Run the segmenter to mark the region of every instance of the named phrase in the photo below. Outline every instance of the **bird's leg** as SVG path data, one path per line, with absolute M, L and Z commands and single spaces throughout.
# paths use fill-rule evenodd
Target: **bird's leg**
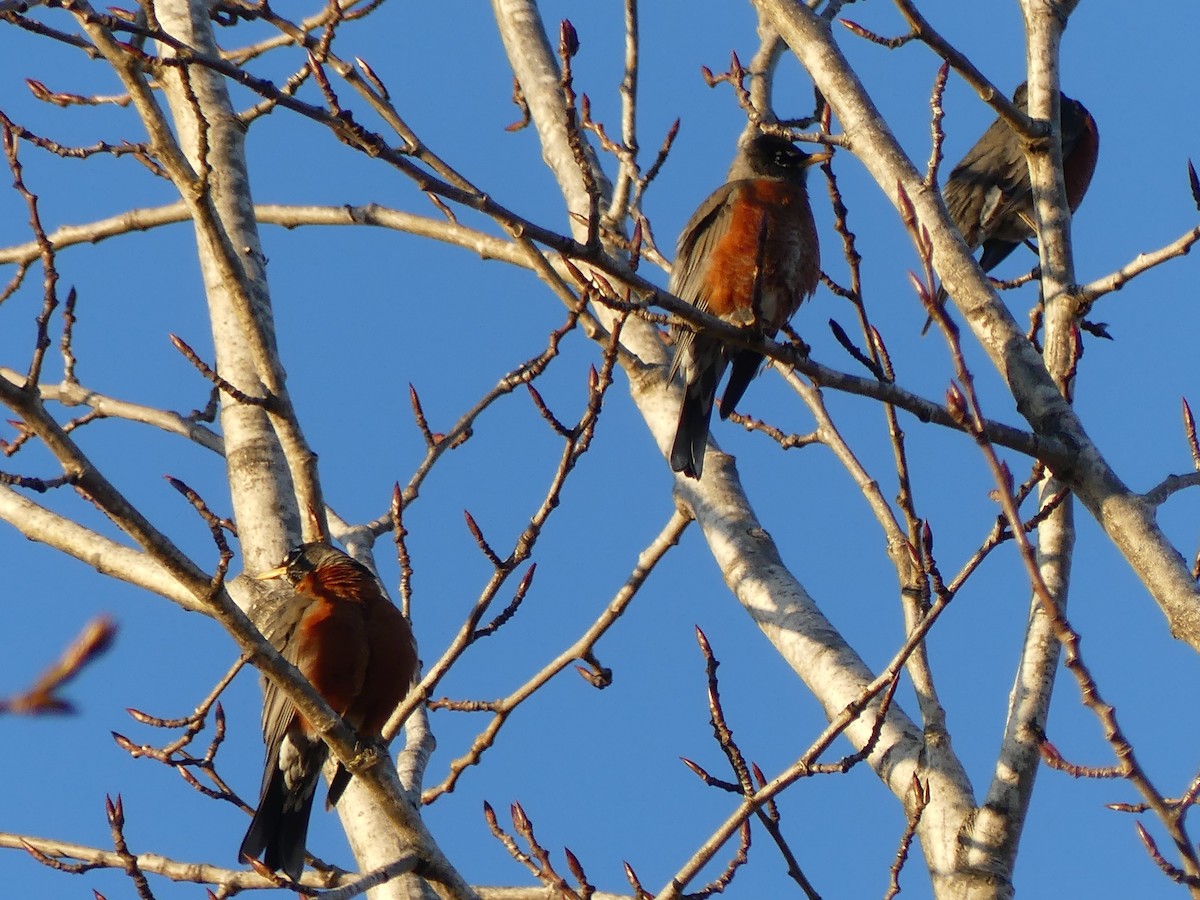
M 788 323 L 784 323 L 782 330 L 790 343 L 803 357 L 807 358 L 810 354 L 811 348 Z M 774 339 L 774 333 L 770 336 Z
M 383 753 L 383 747 L 377 740 L 358 737 L 355 744 L 355 756 L 352 762 L 352 772 L 363 772 L 378 764 Z

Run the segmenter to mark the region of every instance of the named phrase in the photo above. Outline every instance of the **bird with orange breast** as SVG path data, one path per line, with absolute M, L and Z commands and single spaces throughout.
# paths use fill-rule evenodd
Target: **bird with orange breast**
M 701 204 L 682 230 L 669 286 L 670 292 L 705 312 L 772 339 L 805 299 L 814 293 L 820 276 L 819 244 L 806 186 L 807 169 L 831 157 L 829 153 L 808 154 L 781 137 L 759 133 L 741 145 L 724 183 Z M 718 338 L 699 333 L 684 324 L 671 327 L 676 349 L 668 380 L 682 370 L 685 389 L 669 460 L 673 470 L 693 479 L 701 478 L 715 394 L 724 370 L 732 362 L 730 378 L 721 401 L 720 416 L 726 419 L 734 410 L 764 358 L 758 351 L 730 346 Z
M 387 720 L 405 696 L 417 673 L 417 655 L 413 634 L 407 619 L 387 598 L 372 571 L 329 544 L 315 541 L 295 547 L 280 566 L 256 576 L 261 579 L 283 578 L 293 592 L 264 633 L 284 658 L 294 665 L 364 742 L 378 739 Z M 257 810 L 240 848 L 239 858 L 260 858 L 267 868 L 298 880 L 303 870 L 307 832 L 317 779 L 328 754 L 327 744 L 272 681 L 264 680 L 263 734 L 266 745 L 266 763 Z M 327 809 L 337 803 L 351 776 L 340 763 L 327 791 Z
M 970 249 L 984 248 L 978 263 L 985 273 L 1007 258 L 1018 245 L 1036 237 L 1032 187 L 1027 161 L 1018 136 L 1002 118 L 997 118 L 951 172 L 943 191 L 947 211 Z M 1060 135 L 1066 198 L 1072 214 L 1078 208 L 1089 186 L 1098 160 L 1099 136 L 1095 121 L 1083 104 L 1060 93 Z M 1028 85 L 1022 82 L 1013 93 L 1013 104 L 1023 111 L 1028 107 Z M 937 302 L 945 303 L 946 293 L 941 290 Z M 930 327 L 928 319 L 922 333 Z

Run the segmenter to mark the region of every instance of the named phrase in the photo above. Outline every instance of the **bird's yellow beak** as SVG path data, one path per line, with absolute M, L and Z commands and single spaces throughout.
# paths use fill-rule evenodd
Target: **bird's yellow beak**
M 254 576 L 255 580 L 268 580 L 274 578 L 281 577 L 287 573 L 287 565 L 281 565 Z
M 808 155 L 807 164 L 813 165 L 830 160 L 833 154 L 831 150 L 826 150 L 823 152 Z

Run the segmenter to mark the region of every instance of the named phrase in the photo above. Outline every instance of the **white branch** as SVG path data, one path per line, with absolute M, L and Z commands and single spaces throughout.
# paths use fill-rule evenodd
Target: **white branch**
M 856 156 L 895 205 L 902 189 L 911 200 L 919 221 L 929 229 L 936 266 L 952 298 L 959 306 L 977 339 L 1013 392 L 1019 410 L 1040 437 L 1058 436 L 1077 448 L 1074 464 L 1055 472 L 1078 496 L 1146 585 L 1167 618 L 1174 635 L 1200 650 L 1200 597 L 1184 559 L 1158 527 L 1151 509 L 1121 481 L 1085 430 L 1077 415 L 1060 393 L 1041 360 L 977 266 L 960 239 L 938 197 L 922 183 L 922 177 L 883 124 L 874 105 L 829 33 L 828 26 L 802 6 L 779 0 L 757 0 L 833 106 Z

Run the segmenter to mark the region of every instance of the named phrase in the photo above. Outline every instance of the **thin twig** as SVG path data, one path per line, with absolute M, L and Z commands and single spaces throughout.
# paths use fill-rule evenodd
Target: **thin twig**
M 90 621 L 57 661 L 41 675 L 32 687 L 17 695 L 7 698 L 0 698 L 0 714 L 38 715 L 50 713 L 59 714 L 76 712 L 75 705 L 60 694 L 61 689 L 80 674 L 84 668 L 106 652 L 111 647 L 117 632 L 116 624 L 109 617 L 100 617 Z

